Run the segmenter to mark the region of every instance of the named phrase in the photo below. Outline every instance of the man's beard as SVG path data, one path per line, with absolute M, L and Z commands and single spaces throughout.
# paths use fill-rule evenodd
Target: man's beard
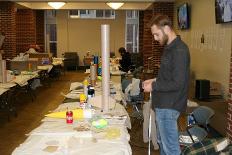
M 169 37 L 168 39 L 168 34 L 167 36 L 163 30 L 162 28 L 161 30 L 163 34 L 163 36 L 159 43 L 161 44 L 159 45 L 163 45 L 162 46 L 167 44 Z

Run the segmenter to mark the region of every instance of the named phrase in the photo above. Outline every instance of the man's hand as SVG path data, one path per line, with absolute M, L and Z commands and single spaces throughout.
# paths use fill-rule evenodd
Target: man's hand
M 152 83 L 157 79 L 150 79 L 145 81 L 144 80 L 142 87 L 143 85 L 144 92 L 151 92 L 152 90 Z

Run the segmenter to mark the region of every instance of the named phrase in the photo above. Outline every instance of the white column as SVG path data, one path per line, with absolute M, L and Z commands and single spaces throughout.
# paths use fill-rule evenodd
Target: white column
M 110 78 L 109 61 L 109 56 L 110 52 L 109 43 L 110 43 L 109 36 L 110 29 L 109 25 L 101 25 L 101 43 L 102 61 L 102 109 L 105 113 L 106 112 L 109 110 L 109 104 L 110 86 Z

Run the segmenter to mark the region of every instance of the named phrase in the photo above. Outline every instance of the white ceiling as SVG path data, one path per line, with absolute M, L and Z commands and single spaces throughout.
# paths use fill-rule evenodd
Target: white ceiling
M 66 2 L 168 2 L 166 1 L 172 2 L 176 0 L 10 0 L 8 1 L 21 2 L 50 2 L 54 1 L 55 2 L 59 1 Z
M 106 5 L 106 2 L 111 2 L 116 1 L 114 2 L 119 2 L 119 0 L 59 0 L 67 3 L 60 9 L 111 9 L 110 7 Z M 124 2 L 125 4 L 118 10 L 144 10 L 149 8 L 153 2 L 165 2 L 170 1 L 168 2 L 172 2 L 175 0 L 120 0 L 120 2 Z M 48 5 L 47 2 L 56 1 L 60 1 L 58 0 L 10 0 L 16 2 L 20 5 L 16 6 L 20 9 L 21 8 L 40 9 L 54 9 Z
M 102 2 L 68 2 L 60 9 L 111 9 L 106 3 Z M 119 9 L 122 10 L 144 10 L 148 8 L 152 3 L 148 3 L 149 2 L 145 3 L 126 3 Z M 46 2 L 35 2 L 31 3 L 27 2 L 16 2 L 22 6 L 32 9 L 53 9 L 53 8 L 49 6 Z

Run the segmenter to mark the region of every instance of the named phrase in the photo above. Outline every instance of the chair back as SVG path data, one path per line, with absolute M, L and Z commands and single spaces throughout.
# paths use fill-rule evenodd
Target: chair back
M 140 84 L 140 79 L 132 78 L 132 84 L 130 92 L 131 97 L 132 96 L 137 96 L 141 93 Z
M 122 92 L 125 93 L 125 89 L 129 86 L 130 83 L 131 85 L 131 80 L 129 79 L 123 79 L 121 83 L 122 87 Z
M 143 72 L 143 66 L 138 66 L 140 67 L 136 68 L 135 69 L 132 73 L 134 78 L 140 78 Z
M 67 67 L 75 67 L 79 66 L 79 56 L 77 52 L 65 52 L 64 55 L 64 59 L 63 63 L 64 61 L 64 66 Z
M 194 110 L 192 114 L 193 114 L 195 121 L 199 124 L 205 127 L 206 129 L 207 127 L 207 126 L 210 122 L 211 117 L 215 114 L 214 110 L 211 109 L 211 108 L 204 106 L 200 106 Z
M 65 58 L 68 59 L 76 59 L 78 56 L 77 52 L 65 52 L 64 55 Z
M 127 99 L 126 99 L 127 101 L 136 102 L 138 101 L 139 102 L 143 101 L 143 94 L 141 90 L 142 88 L 142 84 L 140 79 L 132 78 L 132 80 L 130 79 L 123 79 L 122 82 L 122 92 L 125 93 Z

